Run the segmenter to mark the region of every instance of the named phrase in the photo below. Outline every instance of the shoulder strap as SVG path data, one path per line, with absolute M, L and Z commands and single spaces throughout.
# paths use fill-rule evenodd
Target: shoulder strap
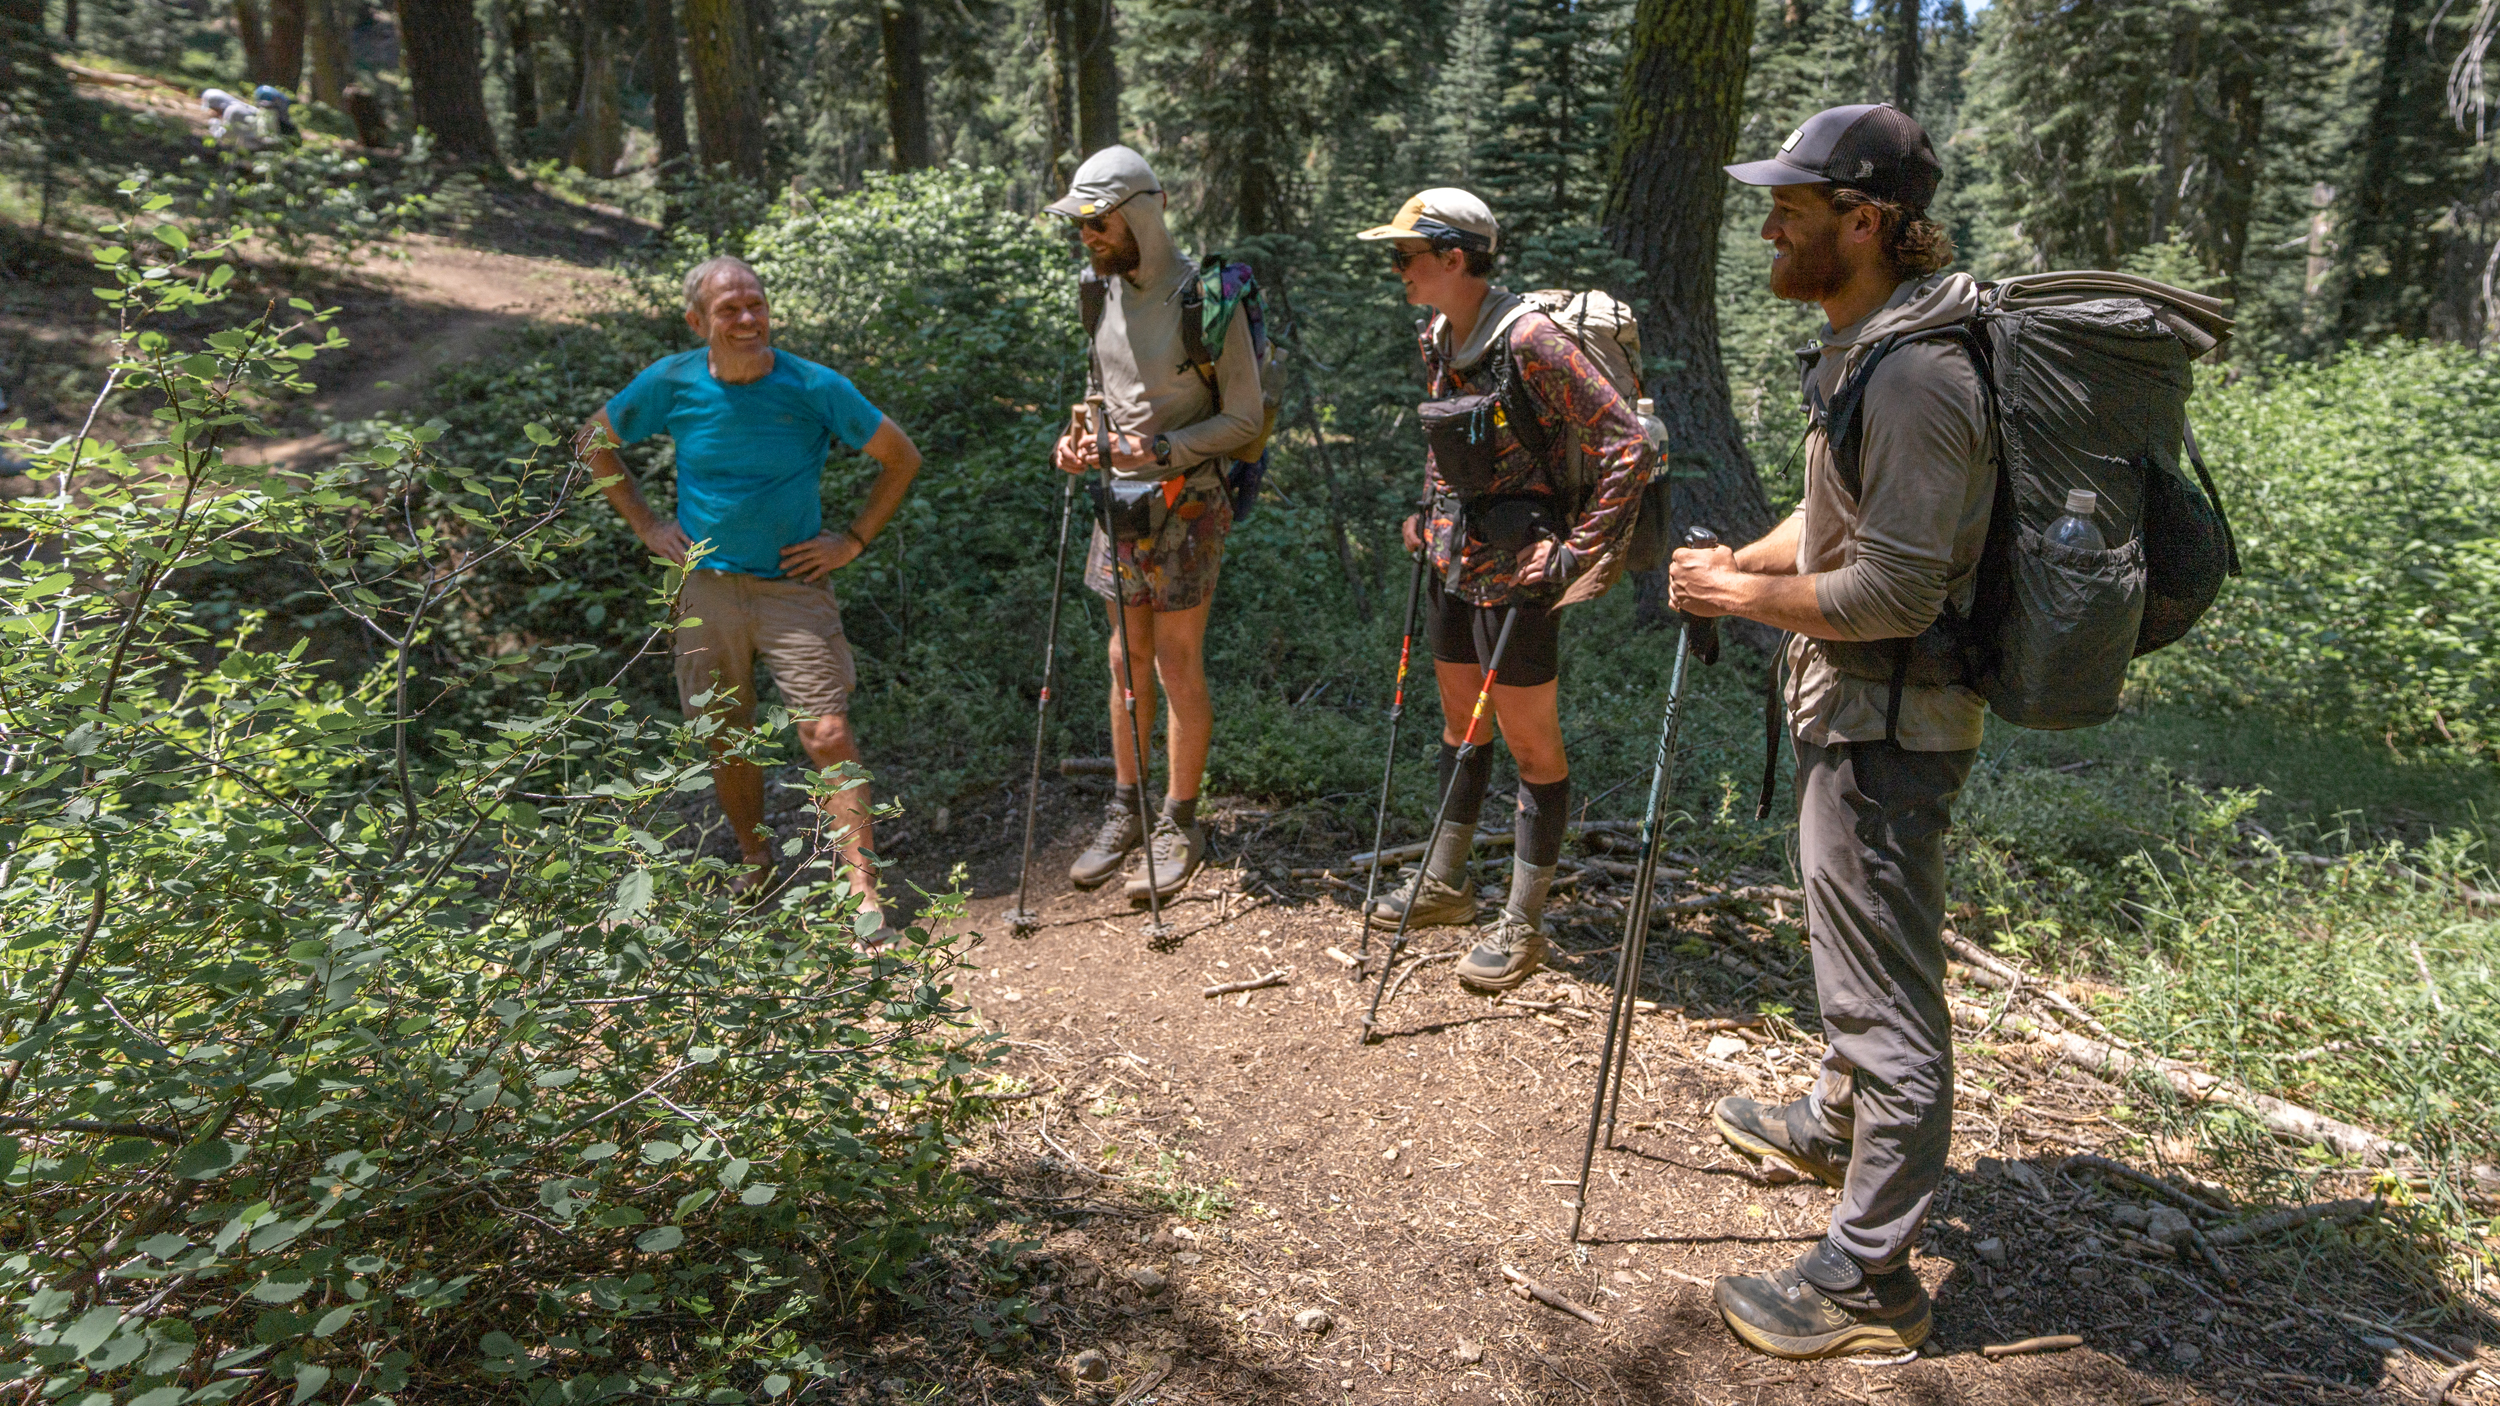
M 1184 284 L 1180 301 L 1180 329 L 1185 358 L 1216 399 L 1216 409 L 1221 412 L 1221 392 L 1214 364 L 1206 342 L 1203 323 L 1205 299 L 1202 274 L 1193 273 Z
M 1838 388 L 1826 412 L 1826 430 L 1839 480 L 1854 501 L 1863 491 L 1860 457 L 1863 440 L 1863 399 L 1876 370 L 1890 353 L 1905 346 L 1926 342 L 1946 342 L 1961 347 L 1974 362 L 1991 424 L 1997 413 L 1990 354 L 1972 323 L 1965 321 L 1893 335 L 1874 345 Z
M 1515 314 L 1498 333 L 1493 355 L 1497 356 L 1495 394 L 1499 397 L 1514 435 L 1529 452 L 1541 462 L 1551 457 L 1552 444 L 1534 397 L 1519 374 L 1512 339 L 1521 318 Z
M 2243 573 L 2237 549 L 2235 534 L 2229 523 L 2217 488 L 2201 455 L 2191 421 L 2183 416 L 2184 446 L 2187 457 L 2194 468 L 2222 531 L 2228 576 L 2237 577 Z
M 1089 265 L 1079 274 L 1080 311 L 1082 324 L 1089 346 L 1096 339 L 1105 313 L 1109 289 L 1107 280 Z

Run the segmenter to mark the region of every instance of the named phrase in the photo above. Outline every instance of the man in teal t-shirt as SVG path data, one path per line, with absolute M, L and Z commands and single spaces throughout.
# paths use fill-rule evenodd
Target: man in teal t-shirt
M 771 347 L 768 303 L 759 276 L 741 260 L 721 256 L 698 265 L 686 278 L 687 323 L 707 344 L 649 366 L 584 426 L 579 444 L 608 498 L 650 551 L 682 566 L 699 549 L 678 598 L 679 616 L 699 621 L 673 636 L 677 684 L 690 712 L 697 698 L 736 729 L 754 725 L 754 660 L 769 664 L 810 761 L 819 769 L 860 759 L 846 710 L 856 675 L 829 577 L 862 554 L 899 505 L 922 460 L 910 438 L 838 372 Z M 752 763 L 720 757 L 713 766 L 716 789 L 750 870 L 739 882 L 741 892 L 762 892 L 775 873 L 768 836 L 762 828 L 762 776 Z M 884 466 L 855 519 L 840 531 L 824 531 L 818 485 L 835 439 Z M 874 883 L 868 790 L 863 784 L 837 793 L 829 809 L 853 887 L 869 910 L 882 913 Z M 654 513 L 614 450 L 665 432 L 676 444 L 678 514 L 672 520 Z

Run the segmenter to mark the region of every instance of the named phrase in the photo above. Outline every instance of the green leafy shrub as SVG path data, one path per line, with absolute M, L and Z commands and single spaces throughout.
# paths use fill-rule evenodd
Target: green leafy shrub
M 456 227 L 475 217 L 482 197 L 474 174 L 440 169 L 429 134 L 419 129 L 403 155 L 367 154 L 335 141 L 279 142 L 255 149 L 211 143 L 159 183 L 206 236 L 225 234 L 266 242 L 288 264 L 302 265 L 322 257 L 345 264 L 368 252 L 387 250 L 412 227 Z
M 2143 674 L 2157 696 L 2273 711 L 2302 722 L 2500 756 L 2500 643 L 2492 607 L 2500 588 L 2500 378 L 2489 358 L 2461 347 L 2394 343 L 2348 353 L 2329 363 L 2264 367 L 2264 375 L 2202 390 L 2192 410 L 2240 545 L 2246 572 L 2186 642 L 2148 660 Z
M 947 1157 L 957 1098 L 987 1048 L 955 1023 L 945 940 L 866 957 L 852 943 L 856 902 L 810 883 L 768 905 L 733 905 L 719 864 L 687 857 L 670 797 L 709 784 L 700 729 L 639 718 L 610 677 L 573 685 L 578 645 L 426 665 L 426 645 L 480 575 L 507 560 L 548 572 L 586 475 L 533 423 L 522 454 L 452 461 L 436 428 L 401 429 L 310 479 L 234 461 L 252 399 L 303 388 L 301 365 L 337 340 L 309 305 L 183 344 L 149 326 L 171 312 L 195 323 L 228 283 L 226 245 L 187 246 L 157 194 L 99 255 L 121 320 L 115 374 L 153 409 L 154 441 L 58 443 L 42 466 L 84 478 L 82 497 L 10 504 L 0 530 L 34 546 L 0 575 L 0 932 L 0 1181 L 10 1193 L 0 1306 L 22 1347 L 0 1374 L 47 1398 L 96 1402 L 723 1399 L 827 1370 L 820 1325 L 884 1296 L 966 1204 Z M 377 645 L 349 668 L 252 610 L 212 629 L 188 598 L 194 581 L 253 570 L 305 580 Z M 456 713 L 451 702 L 489 691 L 505 706 Z M 667 645 L 647 630 L 625 662 Z

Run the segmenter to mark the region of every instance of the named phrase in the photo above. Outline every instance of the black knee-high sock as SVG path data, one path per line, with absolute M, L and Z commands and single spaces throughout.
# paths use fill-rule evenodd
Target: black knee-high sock
M 1566 826 L 1569 782 L 1567 777 L 1550 783 L 1520 783 L 1515 824 L 1515 845 L 1517 858 L 1539 868 L 1558 863 Z
M 1458 762 L 1459 747 L 1444 742 L 1440 750 L 1438 772 L 1439 794 L 1449 796 L 1445 817 L 1448 823 L 1473 826 L 1478 822 L 1489 782 L 1492 758 L 1488 749 L 1478 748 L 1468 757 L 1462 771 Z M 1459 776 L 1455 791 L 1450 790 L 1454 771 Z

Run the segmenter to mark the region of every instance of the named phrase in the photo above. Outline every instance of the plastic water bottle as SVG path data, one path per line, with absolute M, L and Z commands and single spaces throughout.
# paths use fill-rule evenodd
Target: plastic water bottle
M 2093 489 L 2070 489 L 2066 498 L 2064 514 L 2049 524 L 2046 535 L 2048 541 L 2061 546 L 2094 551 L 2106 550 L 2106 539 L 2093 521 L 2097 506 L 2097 494 Z
M 1636 400 L 1636 415 L 1650 450 L 1653 464 L 1663 463 L 1668 449 L 1668 429 L 1656 414 L 1654 399 L 1644 396 Z

